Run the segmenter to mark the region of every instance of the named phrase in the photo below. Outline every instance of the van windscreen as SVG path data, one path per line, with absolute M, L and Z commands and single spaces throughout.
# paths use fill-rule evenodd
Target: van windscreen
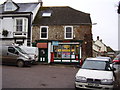
M 14 47 L 22 53 L 25 54 L 28 54 L 26 52 L 19 47 L 17 46 Z

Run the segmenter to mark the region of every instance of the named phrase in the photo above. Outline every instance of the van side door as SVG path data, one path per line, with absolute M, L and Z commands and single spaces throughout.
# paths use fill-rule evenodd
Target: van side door
M 8 47 L 7 56 L 7 62 L 12 63 L 16 63 L 17 59 L 19 57 L 18 53 L 19 55 L 18 51 L 15 51 L 17 50 L 13 47 Z

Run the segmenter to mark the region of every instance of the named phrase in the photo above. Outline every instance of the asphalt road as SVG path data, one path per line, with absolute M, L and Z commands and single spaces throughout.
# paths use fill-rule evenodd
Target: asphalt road
M 73 67 L 75 66 L 67 65 L 34 65 L 30 67 L 25 67 L 21 68 L 14 66 L 7 66 L 3 65 L 2 68 L 2 88 L 30 88 L 28 90 L 32 88 L 34 88 L 33 90 L 36 88 L 42 88 L 42 90 L 52 88 L 62 89 L 75 90 L 74 85 L 75 75 L 79 68 Z M 120 65 L 115 65 L 116 70 L 115 72 L 117 77 L 116 88 L 115 90 L 118 88 L 120 88 Z M 15 90 L 17 89 L 13 89 Z
M 79 69 L 72 66 L 58 65 L 35 65 L 30 67 L 19 68 L 15 66 L 3 66 L 2 69 L 2 88 L 74 88 L 74 82 L 75 78 L 74 78 L 76 73 L 78 70 Z

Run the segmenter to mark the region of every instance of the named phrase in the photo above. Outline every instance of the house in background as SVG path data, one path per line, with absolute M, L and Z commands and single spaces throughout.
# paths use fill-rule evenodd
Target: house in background
M 35 46 L 37 46 L 39 49 L 39 61 L 42 62 L 46 62 L 51 63 L 49 62 L 62 63 L 79 63 L 80 59 L 83 59 L 87 57 L 91 57 L 92 55 L 92 30 L 92 24 L 90 16 L 91 15 L 80 11 L 79 11 L 67 6 L 56 7 L 52 6 L 54 7 L 41 7 L 38 12 L 33 23 L 32 34 L 32 40 Z
M 93 55 L 94 57 L 102 55 L 102 56 L 106 56 L 107 51 L 107 47 L 102 41 L 102 39 L 99 39 L 99 36 L 97 36 L 97 40 L 95 41 L 93 41 Z
M 93 57 L 95 57 L 100 56 L 100 52 L 101 48 L 99 45 L 95 44 L 95 41 L 93 41 Z
M 115 51 L 110 47 L 106 45 L 102 42 L 102 39 L 99 39 L 99 36 L 97 36 L 97 40 L 95 41 L 93 41 L 93 57 L 102 56 L 114 57 L 115 55 Z
M 36 14 L 40 7 L 42 3 L 43 2 L 29 3 L 16 3 L 11 0 L 7 0 L 7 1 L 0 5 L 0 42 L 4 44 L 11 44 L 13 43 L 21 45 L 30 46 L 31 44 L 32 35 L 30 34 L 32 34 L 32 30 L 31 26 L 34 19 L 36 15 Z

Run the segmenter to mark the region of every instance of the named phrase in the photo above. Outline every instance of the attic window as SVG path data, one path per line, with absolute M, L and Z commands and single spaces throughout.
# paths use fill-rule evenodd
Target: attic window
M 11 11 L 12 9 L 12 4 L 13 3 L 9 2 L 7 3 L 6 4 L 6 11 Z
M 51 13 L 50 13 L 46 12 L 48 13 L 43 13 L 42 16 L 45 17 L 50 17 L 51 15 Z

